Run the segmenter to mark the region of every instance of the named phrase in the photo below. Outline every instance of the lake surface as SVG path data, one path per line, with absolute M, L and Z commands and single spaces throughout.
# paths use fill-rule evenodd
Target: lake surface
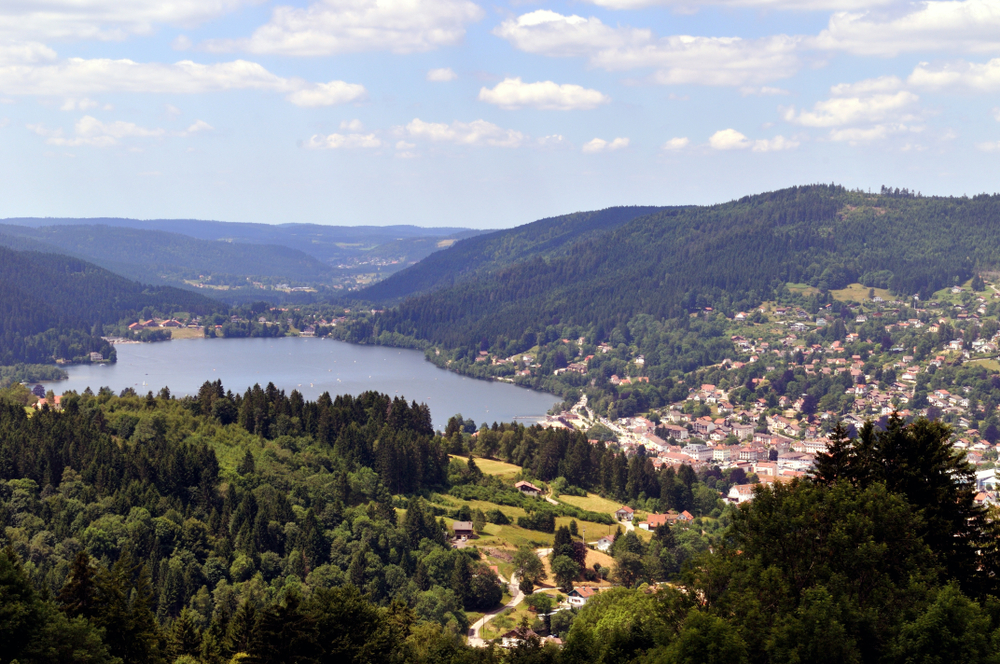
M 528 425 L 543 417 L 558 400 L 555 396 L 508 384 L 467 378 L 436 367 L 425 359 L 422 352 L 377 346 L 360 346 L 332 340 L 315 338 L 281 338 L 277 339 L 194 339 L 142 344 L 123 344 L 116 346 L 118 362 L 111 365 L 77 365 L 65 367 L 70 379 L 46 384 L 58 393 L 70 390 L 81 392 L 89 386 L 95 392 L 103 385 L 117 393 L 129 386 L 141 394 L 167 386 L 174 396 L 195 395 L 205 381 L 221 379 L 225 389 L 241 393 L 257 382 L 264 388 L 269 381 L 287 392 L 297 388 L 307 400 L 314 400 L 323 393 L 356 395 L 370 389 L 427 404 L 430 408 L 435 428 L 443 430 L 449 418 L 457 413 L 481 423 L 520 421 Z

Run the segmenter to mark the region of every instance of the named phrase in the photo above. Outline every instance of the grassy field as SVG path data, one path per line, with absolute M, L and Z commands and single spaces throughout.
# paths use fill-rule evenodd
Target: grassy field
M 559 496 L 558 500 L 572 506 L 589 511 L 605 513 L 613 515 L 614 512 L 621 507 L 620 503 L 606 499 L 592 493 L 588 493 L 586 497 L 563 495 Z
M 476 458 L 475 463 L 484 474 L 491 475 L 496 475 L 502 478 L 515 476 L 521 471 L 521 467 L 500 461 L 480 458 Z M 461 459 L 464 463 L 467 459 L 461 456 L 451 455 L 451 458 Z
M 1000 372 L 1000 362 L 994 359 L 979 359 L 977 360 L 972 360 L 966 363 L 969 364 L 976 364 L 980 365 L 984 367 L 989 371 Z
M 803 296 L 811 296 L 819 293 L 818 289 L 807 284 L 801 283 L 787 283 L 786 286 L 793 294 L 799 294 Z
M 840 301 L 846 301 L 863 302 L 868 300 L 869 288 L 859 283 L 854 283 L 843 289 L 834 290 L 830 291 L 831 295 L 836 299 Z M 875 294 L 887 301 L 895 299 L 887 289 L 874 288 Z
M 172 340 L 181 339 L 196 339 L 204 338 L 204 330 L 201 328 L 174 328 L 170 330 Z

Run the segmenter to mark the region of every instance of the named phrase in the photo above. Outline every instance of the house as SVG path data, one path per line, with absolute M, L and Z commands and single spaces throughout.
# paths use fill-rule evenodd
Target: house
M 573 589 L 567 596 L 567 600 L 571 607 L 580 608 L 584 606 L 591 597 L 597 594 L 597 590 L 591 587 L 581 586 Z
M 634 514 L 634 510 L 628 506 L 622 505 L 614 514 L 616 519 L 620 521 L 632 521 Z
M 604 536 L 599 539 L 594 547 L 599 551 L 606 553 L 610 550 L 614 542 L 614 538 L 610 536 Z
M 532 497 L 539 497 L 542 493 L 542 489 L 526 481 L 520 481 L 515 484 L 515 488 L 523 494 Z
M 689 432 L 685 427 L 670 424 L 661 426 L 660 428 L 665 429 L 668 437 L 678 441 L 683 441 L 689 439 Z
M 753 497 L 753 484 L 742 484 L 732 486 L 728 495 L 727 498 L 731 503 L 740 504 L 751 501 Z
M 62 395 L 55 395 L 51 403 L 47 398 L 38 399 L 34 406 L 36 410 L 41 410 L 47 406 L 52 409 L 57 410 L 62 410 L 61 403 Z
M 466 521 L 455 521 L 452 526 L 453 531 L 456 538 L 465 539 L 470 538 L 474 535 L 472 522 Z
M 502 635 L 501 640 L 501 647 L 506 648 L 513 648 L 530 639 L 537 639 L 538 635 L 534 631 L 529 628 L 523 627 L 519 627 Z
M 639 528 L 649 531 L 652 531 L 661 526 L 668 524 L 671 520 L 671 514 L 652 514 L 647 517 L 645 522 L 639 524 Z

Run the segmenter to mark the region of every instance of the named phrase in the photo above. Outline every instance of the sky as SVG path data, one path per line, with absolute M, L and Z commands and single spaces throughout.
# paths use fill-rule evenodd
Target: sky
M 868 190 L 888 185 L 940 196 L 995 192 L 1000 154 L 1000 0 L 498 0 L 4 0 L 0 5 L 0 216 L 191 218 L 244 222 L 448 226 L 501 229 L 560 214 L 619 205 L 709 204 L 789 186 L 821 182 Z

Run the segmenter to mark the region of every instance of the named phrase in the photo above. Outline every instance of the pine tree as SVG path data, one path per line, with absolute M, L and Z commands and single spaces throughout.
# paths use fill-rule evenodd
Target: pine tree
M 223 643 L 224 651 L 231 655 L 241 652 L 245 653 L 249 652 L 251 639 L 256 629 L 259 618 L 257 608 L 254 602 L 248 599 L 242 602 L 231 619 Z
M 89 555 L 86 551 L 79 551 L 76 556 L 66 581 L 57 598 L 62 610 L 70 617 L 83 616 L 87 618 L 94 618 L 97 613 L 98 590 L 96 580 L 96 574 Z
M 282 604 L 272 606 L 263 613 L 251 641 L 250 650 L 250 663 L 255 664 L 312 664 L 317 661 L 322 651 L 318 643 L 319 636 L 317 632 L 315 620 L 306 612 L 302 610 L 298 596 L 294 593 L 290 593 Z
M 826 452 L 817 455 L 812 475 L 814 481 L 827 485 L 831 485 L 849 477 L 849 468 L 853 454 L 852 443 L 845 429 L 839 421 L 830 435 Z
M 202 637 L 200 631 L 191 616 L 189 609 L 185 608 L 181 612 L 179 617 L 174 621 L 168 636 L 168 652 L 173 659 L 183 655 L 196 657 L 201 653 Z
M 460 551 L 457 555 L 451 577 L 450 588 L 459 599 L 463 606 L 467 606 L 472 600 L 470 591 L 471 587 L 472 575 L 468 557 Z

